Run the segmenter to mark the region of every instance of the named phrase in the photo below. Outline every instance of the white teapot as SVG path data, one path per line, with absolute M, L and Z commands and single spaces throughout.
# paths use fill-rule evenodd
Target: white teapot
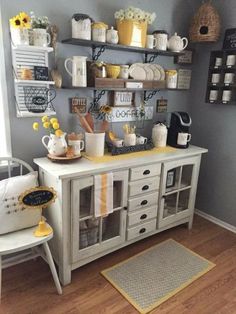
M 182 38 L 175 33 L 169 40 L 168 43 L 168 49 L 174 52 L 179 52 L 183 50 L 187 47 L 188 43 L 188 39 L 185 37 Z

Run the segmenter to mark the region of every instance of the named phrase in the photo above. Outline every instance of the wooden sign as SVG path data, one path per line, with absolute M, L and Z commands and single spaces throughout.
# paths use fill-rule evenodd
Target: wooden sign
M 191 79 L 191 72 L 192 74 L 191 70 L 187 69 L 179 69 L 178 72 L 178 78 L 177 89 L 186 89 L 186 90 L 190 89 Z
M 152 120 L 153 116 L 153 107 L 151 106 L 145 106 L 144 108 L 144 112 L 142 112 L 142 108 L 140 107 L 113 107 L 112 110 L 111 114 L 107 115 L 107 120 L 110 122 L 118 122 L 131 121 L 148 120 Z
M 192 64 L 193 62 L 193 50 L 188 49 L 188 50 L 181 51 L 181 54 L 183 55 L 175 56 L 174 61 L 174 63 L 179 64 L 183 64 L 187 65 L 188 64 Z
M 87 98 L 83 98 L 73 97 L 75 98 L 70 98 L 69 100 L 71 107 L 71 113 L 76 113 L 76 109 L 77 111 L 78 109 L 79 113 L 86 113 L 87 103 Z
M 116 106 L 123 106 L 127 107 L 128 106 L 132 106 L 134 101 L 134 93 L 132 92 L 121 92 L 117 91 L 115 92 L 114 93 L 114 98 L 113 105 Z
M 48 67 L 40 66 L 34 66 L 34 79 L 36 80 L 43 81 L 47 81 L 49 80 Z
M 27 208 L 44 208 L 46 207 L 55 201 L 56 197 L 56 192 L 53 188 L 42 186 L 38 187 L 32 188 L 31 189 L 26 191 L 20 195 L 19 200 L 20 204 L 26 207 Z
M 236 50 L 236 28 L 231 28 L 233 29 L 228 29 L 225 31 L 225 35 L 223 45 L 223 50 Z
M 162 99 L 158 99 L 157 102 L 156 112 L 159 113 L 163 113 L 167 112 L 167 110 L 168 100 L 166 99 L 160 98 Z

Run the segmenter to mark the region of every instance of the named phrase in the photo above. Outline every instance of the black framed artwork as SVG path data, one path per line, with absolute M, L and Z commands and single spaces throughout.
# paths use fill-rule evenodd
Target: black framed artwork
M 169 170 L 167 173 L 166 184 L 166 188 L 169 188 L 174 186 L 175 185 L 176 173 L 176 169 L 171 169 L 173 170 Z

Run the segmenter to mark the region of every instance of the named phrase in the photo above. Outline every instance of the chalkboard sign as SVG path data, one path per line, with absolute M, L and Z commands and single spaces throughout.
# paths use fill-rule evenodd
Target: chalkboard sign
M 36 187 L 26 191 L 20 195 L 19 200 L 20 204 L 21 204 L 27 208 L 42 208 L 46 207 L 55 201 L 56 197 L 56 193 L 54 189 L 53 188 L 45 187 Z
M 34 76 L 35 80 L 43 81 L 47 81 L 49 80 L 48 67 L 40 66 L 34 66 Z
M 225 32 L 225 34 L 223 46 L 223 50 L 236 50 L 236 28 L 231 28 L 233 29 L 227 29 Z
M 32 97 L 32 103 L 35 105 L 41 106 L 45 104 L 47 101 L 47 99 L 45 97 L 41 96 L 36 96 Z

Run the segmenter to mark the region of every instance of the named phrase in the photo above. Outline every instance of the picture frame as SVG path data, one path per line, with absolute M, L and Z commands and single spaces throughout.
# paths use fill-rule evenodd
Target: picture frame
M 166 183 L 166 188 L 170 188 L 174 186 L 175 185 L 176 175 L 176 169 L 172 169 L 167 172 Z
M 112 94 L 113 102 L 112 102 L 114 107 L 127 107 L 134 106 L 134 102 L 135 96 L 134 92 L 128 92 L 118 91 L 114 91 Z
M 235 52 L 236 48 L 236 28 L 230 28 L 232 29 L 227 29 L 225 30 L 225 34 L 223 44 L 223 50 L 230 51 L 234 50 Z
M 181 55 L 177 56 L 174 57 L 174 62 L 175 64 L 184 65 L 191 65 L 193 63 L 193 59 L 194 51 L 193 49 L 187 49 L 182 51 L 181 50 Z
M 34 66 L 34 79 L 38 81 L 48 81 L 49 79 L 49 74 L 48 67 L 44 66 Z

